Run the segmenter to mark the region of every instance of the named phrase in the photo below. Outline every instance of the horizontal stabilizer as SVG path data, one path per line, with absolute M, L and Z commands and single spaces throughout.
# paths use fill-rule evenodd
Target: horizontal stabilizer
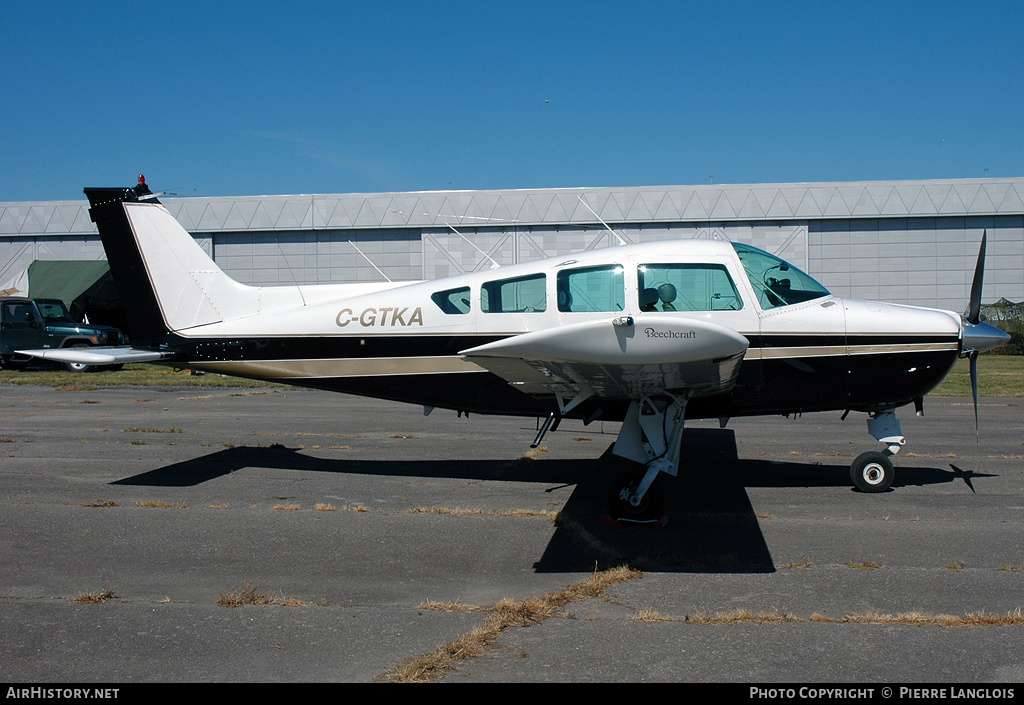
M 158 361 L 172 356 L 172 353 L 164 353 L 157 351 L 138 349 L 125 346 L 112 346 L 110 347 L 76 347 L 57 349 L 17 350 L 17 354 L 56 362 L 95 365 L 107 365 Z

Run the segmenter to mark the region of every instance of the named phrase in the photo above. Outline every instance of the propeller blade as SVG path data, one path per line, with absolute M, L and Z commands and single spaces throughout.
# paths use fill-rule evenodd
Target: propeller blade
M 970 374 L 976 426 L 976 444 L 980 442 L 980 436 L 978 414 L 977 368 L 977 360 L 979 353 L 975 350 L 970 353 L 969 358 Z
M 970 323 L 975 324 L 979 324 L 985 254 L 986 252 L 987 228 L 983 232 L 978 259 L 970 293 L 970 304 L 967 318 Z

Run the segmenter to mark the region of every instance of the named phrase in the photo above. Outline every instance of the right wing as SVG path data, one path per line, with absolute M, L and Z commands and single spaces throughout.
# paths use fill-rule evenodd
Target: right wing
M 701 320 L 643 314 L 561 326 L 518 335 L 466 350 L 459 353 L 466 359 L 501 377 L 525 393 L 537 396 L 554 395 L 563 414 L 587 399 L 632 400 L 661 392 L 668 392 L 689 398 L 726 392 L 735 384 L 741 362 L 749 343 L 745 337 L 728 327 Z

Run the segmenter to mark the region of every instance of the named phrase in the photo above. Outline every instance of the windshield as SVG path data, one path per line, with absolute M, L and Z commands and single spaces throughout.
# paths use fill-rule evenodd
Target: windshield
M 74 322 L 70 314 L 62 301 L 56 300 L 36 301 L 39 310 L 45 321 L 52 322 Z
M 732 243 L 755 291 L 762 309 L 766 309 L 798 303 L 828 296 L 830 292 L 808 275 L 781 259 L 759 249 L 739 243 Z

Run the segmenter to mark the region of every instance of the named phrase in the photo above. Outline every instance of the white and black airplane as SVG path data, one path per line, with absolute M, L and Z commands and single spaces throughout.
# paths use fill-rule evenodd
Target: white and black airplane
M 868 430 L 885 448 L 858 456 L 851 467 L 852 484 L 866 493 L 887 490 L 895 476 L 891 459 L 905 442 L 894 410 L 912 402 L 920 413 L 923 397 L 945 377 L 959 357 L 970 358 L 977 416 L 976 361 L 978 353 L 1006 343 L 1008 335 L 979 319 L 985 239 L 983 234 L 967 317 L 947 311 L 840 298 L 787 262 L 748 245 L 714 240 L 678 240 L 614 247 L 424 282 L 255 287 L 231 280 L 206 254 L 141 181 L 137 187 L 85 189 L 129 323 L 131 348 L 18 351 L 55 360 L 104 364 L 145 361 L 342 392 L 465 412 L 545 418 L 534 445 L 563 418 L 622 421 L 613 451 L 635 469 L 614 484 L 609 499 L 614 517 L 634 521 L 657 520 L 662 510 L 654 482 L 661 474 L 676 475 L 686 453 L 681 444 L 684 419 L 733 417 L 835 410 L 866 412 Z

